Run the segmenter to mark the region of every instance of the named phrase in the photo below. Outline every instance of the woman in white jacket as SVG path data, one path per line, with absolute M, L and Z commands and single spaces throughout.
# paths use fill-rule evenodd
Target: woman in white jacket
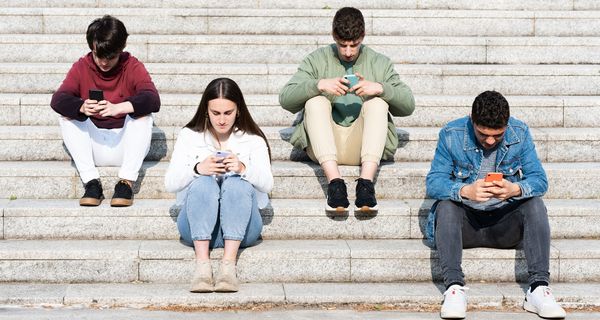
M 195 292 L 234 292 L 238 290 L 238 282 L 236 274 L 236 259 L 239 248 L 254 245 L 259 238 L 262 228 L 262 220 L 259 210 L 268 204 L 267 193 L 271 191 L 273 183 L 270 161 L 270 149 L 264 134 L 252 118 L 245 103 L 241 90 L 233 80 L 225 78 L 218 78 L 209 83 L 205 90 L 196 113 L 192 119 L 179 133 L 165 179 L 166 189 L 170 192 L 178 192 L 177 201 L 181 208 L 177 221 L 178 228 L 183 242 L 194 247 L 196 258 L 195 270 L 190 291 Z M 208 250 L 224 246 L 224 253 L 214 285 Z

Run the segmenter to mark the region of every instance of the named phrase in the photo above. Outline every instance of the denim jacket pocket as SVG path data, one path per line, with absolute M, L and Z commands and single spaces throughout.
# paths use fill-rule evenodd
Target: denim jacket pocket
M 474 168 L 471 164 L 463 162 L 455 161 L 453 161 L 453 168 L 452 173 L 455 179 L 455 180 L 466 181 L 468 180 L 472 173 Z
M 511 182 L 516 182 L 522 180 L 522 166 L 520 158 L 515 157 L 501 162 L 499 165 L 499 170 L 503 175 L 505 179 Z

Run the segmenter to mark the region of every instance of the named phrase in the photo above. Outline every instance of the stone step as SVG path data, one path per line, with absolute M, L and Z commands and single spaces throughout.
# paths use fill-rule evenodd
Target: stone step
M 0 304 L 10 308 L 10 316 L 4 311 L 4 319 L 190 319 L 190 313 L 181 311 L 204 311 L 201 319 L 329 319 L 333 320 L 352 319 L 425 319 L 430 320 L 439 319 L 439 310 L 442 299 L 443 284 L 410 282 L 406 283 L 263 283 L 242 284 L 238 293 L 201 294 L 188 292 L 187 284 L 172 283 L 162 284 L 135 283 L 101 284 L 30 284 L 10 283 L 0 284 Z M 504 319 L 534 319 L 538 317 L 521 310 L 526 288 L 524 284 L 503 282 L 499 283 L 469 283 L 469 319 L 499 320 Z M 553 293 L 558 302 L 568 311 L 568 319 L 597 319 L 600 314 L 591 312 L 600 306 L 600 285 L 596 283 L 552 283 Z M 349 312 L 356 305 L 363 308 Z M 94 312 L 99 312 L 98 317 L 93 317 Z M 407 315 L 406 310 L 415 312 Z
M 78 199 L 83 193 L 83 186 L 73 165 L 66 161 L 3 161 L 0 167 L 0 198 L 34 199 Z M 600 199 L 600 190 L 595 182 L 600 179 L 600 162 L 574 162 L 572 163 L 545 163 L 544 166 L 548 176 L 549 190 L 545 196 L 549 199 Z M 320 167 L 314 163 L 283 161 L 273 161 L 272 168 L 274 179 L 274 187 L 271 193 L 272 199 L 325 199 L 326 180 Z M 430 162 L 397 162 L 383 164 L 378 173 L 375 186 L 377 198 L 381 200 L 388 199 L 425 198 L 425 177 L 430 168 Z M 174 194 L 166 192 L 164 188 L 164 175 L 168 166 L 168 162 L 145 162 L 140 171 L 140 176 L 134 188 L 137 199 L 173 199 Z M 112 197 L 112 187 L 117 181 L 118 167 L 100 167 L 100 174 L 105 186 L 104 195 L 108 198 Z M 341 175 L 345 177 L 349 190 L 355 190 L 356 185 L 354 181 L 359 175 L 359 166 L 340 166 Z
M 76 199 L 49 200 L 36 200 L 18 199 L 12 201 L 4 200 L 0 201 L 0 210 L 4 213 L 0 217 L 0 239 L 75 239 L 84 240 L 117 239 L 178 240 L 179 236 L 175 222 L 178 212 L 173 200 L 137 199 L 133 207 L 112 209 L 105 200 L 100 207 L 80 207 Z M 325 199 L 273 199 L 269 207 L 261 211 L 264 225 L 262 235 L 264 240 L 318 239 L 423 239 L 423 232 L 430 206 L 434 201 L 419 199 L 387 200 L 379 200 L 380 211 L 373 217 L 352 212 L 348 216 L 332 217 L 324 212 Z M 567 200 L 561 199 L 545 199 L 552 233 L 554 239 L 600 238 L 600 218 L 597 214 L 597 209 L 600 205 L 600 200 L 592 199 Z
M 356 0 L 328 0 L 306 1 L 280 0 L 256 0 L 240 2 L 235 0 L 226 0 L 217 2 L 211 1 L 183 0 L 175 1 L 149 0 L 142 2 L 131 0 L 108 0 L 98 1 L 62 0 L 58 1 L 42 0 L 27 1 L 15 0 L 3 0 L 1 6 L 10 7 L 50 8 L 54 7 L 75 8 L 113 8 L 117 7 L 140 8 L 212 8 L 217 9 L 228 8 L 295 9 L 326 9 L 331 8 L 335 9 L 347 6 L 352 6 L 362 9 L 442 9 L 465 10 L 562 10 L 566 11 L 577 10 L 591 10 L 600 9 L 600 5 L 592 0 L 534 0 L 526 1 L 508 0 L 485 3 L 477 3 L 471 0 L 425 0 L 399 1 L 377 0 L 364 1 Z
M 441 279 L 437 252 L 425 246 L 421 240 L 264 240 L 259 245 L 242 250 L 239 255 L 237 273 L 241 282 L 360 282 L 437 281 Z M 194 261 L 194 250 L 174 240 L 44 240 L 40 241 L 4 240 L 0 242 L 0 275 L 3 282 L 49 282 L 56 283 L 73 282 L 120 283 L 136 281 L 159 283 L 188 283 L 193 271 Z M 551 282 L 600 282 L 600 240 L 554 240 L 551 245 L 550 262 Z M 526 264 L 522 250 L 505 250 L 479 248 L 464 250 L 462 263 L 467 282 L 486 281 L 494 282 L 523 281 L 527 279 Z M 222 249 L 211 250 L 211 256 L 215 268 L 222 255 Z
M 418 95 L 469 95 L 492 89 L 507 95 L 600 95 L 600 65 L 446 65 L 396 64 L 396 70 L 404 82 Z M 159 91 L 163 93 L 200 93 L 211 80 L 219 76 L 225 76 L 236 80 L 245 94 L 277 94 L 297 69 L 298 64 L 190 64 L 150 63 L 146 65 Z M 28 64 L 10 63 L 0 63 L 0 93 L 50 93 L 57 89 L 71 65 L 66 63 L 32 63 Z
M 599 36 L 600 11 L 532 11 L 510 10 L 418 10 L 386 9 L 384 10 L 363 10 L 367 35 L 433 36 Z M 330 33 L 332 18 L 336 10 L 327 8 L 311 9 L 276 9 L 254 8 L 235 9 L 159 8 L 111 8 L 110 13 L 123 21 L 131 34 L 315 34 L 326 35 Z M 2 8 L 3 33 L 36 33 L 43 34 L 72 33 L 83 34 L 90 21 L 106 13 L 106 8 Z
M 511 108 L 511 115 L 523 120 L 531 127 L 600 127 L 600 103 L 595 96 L 506 96 Z M 452 120 L 469 114 L 475 96 L 435 95 L 415 95 L 416 107 L 412 116 L 393 119 L 397 127 L 440 127 Z M 53 126 L 57 125 L 57 114 L 49 107 L 52 94 L 4 93 L 0 93 L 0 125 L 19 126 L 28 126 L 32 125 Z M 161 111 L 154 115 L 155 124 L 160 127 L 172 126 L 183 127 L 195 114 L 202 94 L 176 94 L 162 93 L 161 98 Z M 245 99 L 254 119 L 261 127 L 274 126 L 290 126 L 297 117 L 280 107 L 277 94 L 263 95 L 246 94 Z
M 417 307 L 412 307 L 407 311 L 405 306 L 399 307 L 389 304 L 383 305 L 377 304 L 369 305 L 357 303 L 353 309 L 346 305 L 329 305 L 327 310 L 319 305 L 305 307 L 299 306 L 295 308 L 289 307 L 285 304 L 280 305 L 283 310 L 271 309 L 256 311 L 237 310 L 234 306 L 235 311 L 225 309 L 217 307 L 198 308 L 202 315 L 202 319 L 209 320 L 233 319 L 242 320 L 273 319 L 317 319 L 340 320 L 357 320 L 368 319 L 391 320 L 401 319 L 408 320 L 439 320 L 439 305 L 432 307 L 432 311 L 425 311 Z M 42 318 L 49 320 L 72 319 L 102 320 L 111 319 L 145 319 L 152 320 L 169 319 L 174 320 L 189 319 L 189 312 L 195 309 L 193 307 L 183 308 L 187 311 L 174 311 L 169 307 L 164 307 L 164 310 L 146 309 L 124 309 L 120 308 L 108 309 L 102 308 L 98 310 L 95 306 L 74 309 L 64 308 L 60 305 L 55 308 L 45 308 L 11 307 L 10 313 L 0 319 L 7 320 L 34 319 Z M 506 310 L 502 309 L 494 311 L 480 311 L 470 310 L 468 314 L 469 319 L 500 320 L 498 319 L 529 320 L 534 319 L 534 315 L 523 310 L 520 305 Z M 596 320 L 600 315 L 596 312 L 589 312 L 578 310 L 568 311 L 569 320 Z M 259 309 L 254 305 L 247 306 L 248 310 Z M 406 290 L 406 288 L 385 288 L 385 289 Z M 159 287 L 154 290 L 166 290 Z M 387 311 L 375 311 L 383 308 Z M 361 310 L 361 307 L 370 309 Z
M 600 64 L 600 37 L 450 37 L 420 36 L 366 36 L 364 44 L 388 56 L 394 63 L 403 64 L 572 64 Z M 299 63 L 307 54 L 320 47 L 333 43 L 331 36 L 293 35 L 155 35 L 134 35 L 128 37 L 127 50 L 146 63 Z M 82 34 L 0 34 L 0 62 L 5 63 L 72 63 L 90 51 Z
M 0 126 L 0 161 L 8 161 L 23 160 L 27 161 L 64 160 L 71 160 L 70 156 L 63 145 L 62 135 L 58 126 Z M 538 156 L 542 162 L 587 162 L 600 161 L 600 128 L 532 128 L 531 132 L 536 144 Z M 431 161 L 434 155 L 440 128 L 432 127 L 411 128 L 405 127 L 397 129 L 400 147 L 396 150 L 395 161 Z M 293 132 L 293 127 L 261 127 L 270 143 L 272 160 L 310 160 L 304 152 L 293 149 L 292 145 L 288 142 Z M 154 127 L 152 147 L 146 161 L 169 161 L 180 127 Z

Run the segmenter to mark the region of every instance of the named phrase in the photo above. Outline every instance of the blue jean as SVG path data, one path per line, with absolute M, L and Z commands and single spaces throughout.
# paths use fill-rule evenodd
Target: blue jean
M 528 281 L 530 285 L 537 281 L 549 282 L 550 231 L 546 208 L 541 198 L 535 197 L 518 202 L 506 209 L 502 208 L 490 215 L 484 212 L 473 210 L 459 203 L 447 200 L 440 201 L 436 209 L 436 243 L 445 286 L 455 283 L 460 283 L 464 285 L 464 276 L 461 266 L 463 248 L 484 247 L 506 249 L 522 244 L 528 268 Z
M 240 247 L 246 247 L 254 245 L 259 238 L 262 230 L 262 218 L 259 211 L 254 188 L 249 182 L 236 175 L 225 177 L 220 186 L 213 176 L 201 176 L 194 179 L 188 186 L 186 199 L 177 219 L 177 224 L 182 240 L 186 245 L 193 246 L 193 240 L 210 240 L 209 248 L 219 248 L 224 247 L 224 240 L 234 240 L 241 241 Z

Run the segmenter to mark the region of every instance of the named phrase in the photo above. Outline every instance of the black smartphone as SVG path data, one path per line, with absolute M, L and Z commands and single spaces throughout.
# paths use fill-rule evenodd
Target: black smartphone
M 97 102 L 104 100 L 103 91 L 98 89 L 89 89 L 89 99 L 99 101 Z

